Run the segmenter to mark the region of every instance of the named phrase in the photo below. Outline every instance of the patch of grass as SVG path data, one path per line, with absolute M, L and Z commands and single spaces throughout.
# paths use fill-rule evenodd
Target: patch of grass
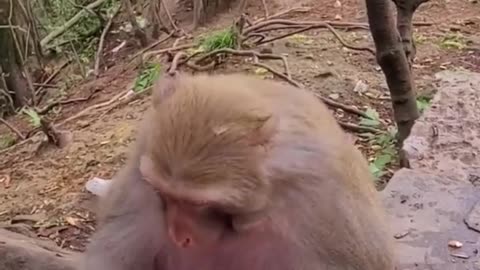
M 426 96 L 418 96 L 416 100 L 416 102 L 419 112 L 422 113 L 429 107 L 431 102 L 431 98 Z
M 215 50 L 227 48 L 231 48 L 231 49 L 235 48 L 237 42 L 237 38 L 232 28 L 228 28 L 228 29 L 217 31 L 205 36 L 200 38 L 199 46 L 201 50 L 208 53 Z
M 133 91 L 137 93 L 140 93 L 144 91 L 151 86 L 152 86 L 153 82 L 157 79 L 160 74 L 161 70 L 161 65 L 158 63 L 148 63 L 140 73 L 138 77 L 136 79 L 134 84 Z
M 15 144 L 15 139 L 12 135 L 8 134 L 3 134 L 5 135 L 0 135 L 0 150 L 3 149 L 7 148 Z
M 428 38 L 423 35 L 419 33 L 415 33 L 414 32 L 413 37 L 415 44 L 419 44 L 418 45 L 427 43 L 428 39 Z
M 465 37 L 460 33 L 450 33 L 443 37 L 439 46 L 445 49 L 452 49 L 461 50 L 466 48 L 467 46 L 467 41 Z
M 369 165 L 370 172 L 372 173 L 376 180 L 383 176 L 388 172 L 387 167 L 398 158 L 398 155 L 396 147 L 396 135 L 397 131 L 395 127 L 390 127 L 387 132 L 382 134 L 376 135 L 369 133 L 363 135 L 368 138 L 369 138 L 369 142 L 372 148 L 377 150 L 375 156 L 370 160 Z
M 36 128 L 40 127 L 41 123 L 40 124 L 41 118 L 36 111 L 30 108 L 25 108 L 21 110 L 21 112 L 29 117 L 29 119 L 28 119 L 31 125 L 35 128 Z

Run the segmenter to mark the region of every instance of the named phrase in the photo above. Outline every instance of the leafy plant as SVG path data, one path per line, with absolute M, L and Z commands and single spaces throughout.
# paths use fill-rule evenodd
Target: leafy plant
M 369 117 L 362 117 L 359 124 L 363 126 L 370 126 L 372 127 L 379 126 L 381 122 L 380 119 L 379 113 L 374 109 L 369 107 L 365 112 L 365 114 Z
M 15 139 L 12 135 L 8 134 L 3 134 L 5 135 L 0 135 L 0 149 L 4 149 L 9 147 L 15 144 Z
M 235 48 L 237 42 L 237 38 L 232 27 L 227 29 L 223 30 L 212 33 L 210 35 L 206 36 L 200 38 L 200 49 L 205 52 L 209 52 L 220 49 L 229 48 Z
M 414 33 L 413 36 L 415 44 L 423 44 L 427 43 L 428 39 L 423 35 L 419 33 Z
M 148 63 L 145 68 L 141 71 L 140 75 L 136 78 L 136 80 L 134 84 L 133 91 L 137 93 L 140 93 L 144 91 L 153 84 L 153 82 L 157 79 L 159 74 L 160 74 L 161 68 L 160 64 L 158 63 Z
M 374 176 L 377 179 L 381 177 L 387 173 L 386 168 L 396 159 L 397 155 L 397 151 L 395 147 L 395 143 L 396 141 L 395 137 L 397 132 L 396 128 L 390 127 L 387 132 L 379 135 L 374 135 L 370 136 L 370 143 L 372 146 L 372 148 L 379 148 L 380 150 L 376 154 L 372 161 L 369 163 L 369 167 L 370 171 Z
M 20 111 L 29 117 L 30 124 L 35 128 L 40 127 L 41 123 L 41 118 L 35 110 L 29 108 L 25 108 Z
M 416 103 L 418 108 L 420 112 L 421 113 L 429 107 L 430 105 L 431 98 L 424 96 L 419 96 L 418 98 L 417 96 Z
M 466 42 L 467 44 L 465 37 L 460 33 L 457 33 L 453 34 L 447 34 L 442 40 L 440 46 L 446 49 L 454 49 L 461 50 L 467 47 Z

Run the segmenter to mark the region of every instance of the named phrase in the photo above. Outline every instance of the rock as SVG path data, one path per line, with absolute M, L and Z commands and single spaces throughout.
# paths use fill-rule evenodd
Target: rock
M 424 168 L 441 173 L 458 180 L 467 182 L 476 175 L 480 176 L 480 123 L 479 119 L 480 113 L 480 74 L 466 71 L 444 71 L 435 75 L 440 79 L 438 91 L 434 97 L 430 108 L 418 119 L 413 128 L 410 137 L 405 140 L 403 149 L 407 154 L 412 169 Z
M 0 229 L 0 269 L 5 270 L 33 270 L 37 269 L 60 270 L 75 270 L 74 266 L 76 254 L 61 249 L 49 242 L 27 237 L 19 234 Z
M 457 181 L 421 170 L 400 169 L 390 181 L 385 190 L 381 192 L 384 204 L 387 208 L 388 220 L 391 225 L 392 234 L 399 262 L 397 270 L 429 269 L 442 270 L 459 270 L 476 269 L 477 254 L 480 243 L 479 239 L 480 234 L 470 229 L 465 225 L 464 220 L 469 217 L 470 209 L 480 201 L 480 191 L 467 182 Z M 454 239 L 464 244 L 461 248 L 449 248 L 448 243 Z M 394 236 L 408 232 L 404 237 L 398 238 Z

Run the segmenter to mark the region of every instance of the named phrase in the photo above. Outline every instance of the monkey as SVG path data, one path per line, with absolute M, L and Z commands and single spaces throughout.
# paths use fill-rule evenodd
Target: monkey
M 197 75 L 178 74 L 162 77 L 155 86 L 151 106 L 139 130 L 128 161 L 116 177 L 103 203 L 98 228 L 82 259 L 82 270 L 188 270 L 192 269 L 225 270 L 265 269 L 296 270 L 322 269 L 393 270 L 396 264 L 391 237 L 366 160 L 361 153 L 347 137 L 328 108 L 309 91 L 271 80 L 265 80 L 249 75 L 236 74 L 220 75 Z

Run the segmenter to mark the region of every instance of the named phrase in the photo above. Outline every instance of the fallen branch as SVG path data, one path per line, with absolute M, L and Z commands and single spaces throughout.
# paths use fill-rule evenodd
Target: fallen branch
M 157 50 L 158 51 L 153 51 L 147 52 L 144 54 L 144 58 L 148 58 L 153 55 L 160 54 L 182 50 L 191 48 L 195 46 L 195 44 L 191 43 L 189 44 L 187 44 L 179 46 L 173 46 L 169 48 Z
M 143 54 L 147 51 L 161 44 L 166 41 L 170 38 L 176 33 L 172 31 L 170 34 L 163 38 L 156 41 L 151 44 L 133 55 L 129 60 L 130 61 L 131 61 L 139 56 Z
M 87 108 L 86 108 L 78 113 L 64 120 L 55 126 L 61 126 L 67 123 L 84 115 L 91 110 L 101 108 L 110 105 L 114 102 L 120 99 L 124 96 L 128 95 L 131 90 L 127 90 L 129 91 L 122 92 L 114 96 L 114 97 L 107 101 L 100 103 L 94 105 Z
M 346 105 L 335 101 L 328 98 L 322 96 L 316 93 L 313 94 L 316 96 L 329 106 L 341 109 L 347 112 L 355 114 L 361 117 L 363 117 L 368 119 L 372 119 L 371 117 L 364 112 L 351 106 Z
M 41 92 L 44 87 L 44 85 L 46 85 L 50 83 L 71 61 L 70 59 L 66 61 L 56 70 L 43 82 L 41 84 L 36 90 L 36 95 L 40 94 L 37 100 L 36 100 L 38 105 L 42 100 L 46 92 L 39 93 Z
M 286 10 L 282 11 L 278 13 L 268 16 L 268 11 L 266 11 L 266 17 L 259 19 L 258 20 L 253 22 L 249 22 L 250 25 L 258 24 L 259 23 L 267 20 L 271 20 L 285 15 L 291 12 L 307 12 L 311 10 L 311 8 L 307 7 L 296 7 Z M 263 1 L 264 3 L 261 3 L 265 6 L 265 1 Z M 265 10 L 267 9 L 265 8 L 264 8 Z
M 49 104 L 43 108 L 37 111 L 38 114 L 42 115 L 47 113 L 52 109 L 57 106 L 61 105 L 65 105 L 73 103 L 82 102 L 90 100 L 98 91 L 93 91 L 89 96 L 81 98 L 77 98 L 66 100 L 61 100 L 53 102 Z
M 81 18 L 87 14 L 87 11 L 84 9 L 94 9 L 98 7 L 106 1 L 107 0 L 98 0 L 94 2 L 93 2 L 85 7 L 86 8 L 81 10 L 69 20 L 61 27 L 51 32 L 45 37 L 40 41 L 40 45 L 43 47 L 54 39 L 62 34 L 67 30 L 78 22 Z
M 372 54 L 373 55 L 375 55 L 375 51 L 372 48 L 352 45 L 348 44 L 332 26 L 328 23 L 318 23 L 320 24 L 307 26 L 301 29 L 288 33 L 275 37 L 257 42 L 256 45 L 260 45 L 275 41 L 281 39 L 300 33 L 308 31 L 314 29 L 323 28 L 327 28 L 339 41 L 343 46 L 349 49 L 362 51 L 366 51 Z M 254 34 L 256 33 L 251 33 Z
M 25 138 L 25 136 L 15 127 L 9 123 L 9 122 L 2 118 L 0 118 L 0 122 L 2 123 L 14 133 L 22 140 L 26 139 Z
M 237 50 L 226 48 L 222 48 L 224 49 L 218 49 L 206 54 L 197 60 L 195 62 L 196 65 L 201 65 L 201 63 L 208 59 L 210 59 L 219 54 L 229 54 L 239 56 L 248 56 L 264 60 L 266 59 L 275 60 L 281 60 L 284 64 L 285 68 L 285 72 L 289 78 L 290 74 L 288 65 L 285 57 L 280 55 L 273 54 L 267 53 L 261 53 L 251 50 Z
M 334 27 L 354 27 L 363 28 L 368 30 L 368 23 L 343 22 L 331 21 L 296 21 L 281 19 L 277 19 L 273 20 L 269 20 L 258 23 L 246 28 L 243 34 L 246 35 L 252 32 L 257 31 L 267 26 L 280 24 L 281 25 L 297 25 L 305 27 L 308 26 L 323 25 L 328 24 Z
M 102 59 L 103 49 L 105 38 L 108 33 L 110 29 L 114 19 L 118 14 L 120 10 L 122 5 L 120 4 L 114 12 L 111 17 L 108 21 L 105 27 L 102 32 L 99 42 L 98 48 L 97 50 L 94 68 L 94 74 L 96 78 L 99 76 L 99 72 L 101 59 Z

